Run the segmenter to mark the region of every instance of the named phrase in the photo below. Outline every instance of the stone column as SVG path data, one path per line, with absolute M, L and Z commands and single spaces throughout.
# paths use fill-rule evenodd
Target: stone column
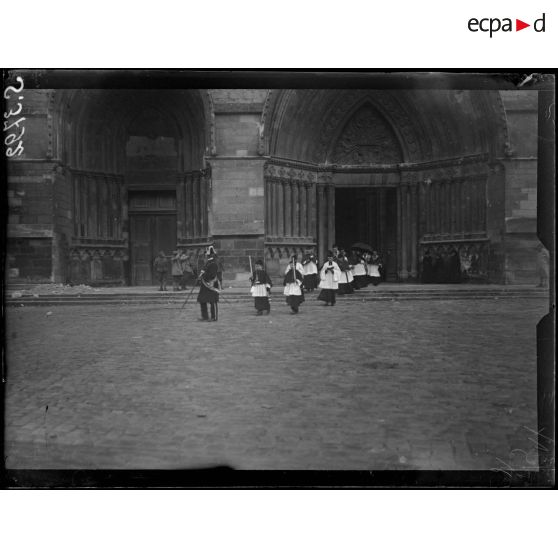
M 387 216 L 386 215 L 387 208 L 386 199 L 386 190 L 383 188 L 378 191 L 378 210 L 377 214 L 379 222 L 377 227 L 378 233 L 378 245 L 372 247 L 375 249 L 380 250 L 380 247 L 385 245 L 386 241 Z
M 309 227 L 308 216 L 307 199 L 308 183 L 301 183 L 299 186 L 299 218 L 300 230 L 299 232 L 300 236 L 306 237 L 310 236 L 308 231 Z
M 192 175 L 192 180 L 191 184 L 192 190 L 192 235 L 195 239 L 199 237 L 199 228 L 198 224 L 199 218 L 199 186 L 200 184 L 197 176 Z
M 487 231 L 487 198 L 488 200 L 487 191 L 487 177 L 483 176 L 481 179 L 481 191 L 480 220 L 481 226 L 483 231 Z
M 278 236 L 282 238 L 286 237 L 285 220 L 284 214 L 285 208 L 285 192 L 286 184 L 282 179 L 278 184 L 278 194 L 277 198 L 278 214 Z
M 323 262 L 325 259 L 327 239 L 327 211 L 326 188 L 326 184 L 317 184 L 316 190 L 317 224 L 317 233 L 318 255 L 319 262 Z
M 208 180 L 204 175 L 199 176 L 200 186 L 200 237 L 207 237 L 208 233 Z
M 418 275 L 417 267 L 418 253 L 417 255 L 418 232 L 418 184 L 415 183 L 409 186 L 410 201 L 410 228 L 409 232 L 410 248 L 410 274 L 413 279 L 416 279 Z
M 454 235 L 456 231 L 456 213 L 455 192 L 455 188 L 456 184 L 454 180 L 450 180 L 448 185 L 449 191 L 449 230 L 450 234 Z
M 404 263 L 406 259 L 405 234 L 404 217 L 405 219 L 404 202 L 404 185 L 400 185 L 397 189 L 397 234 L 398 255 L 397 268 L 398 279 L 401 280 L 407 277 Z
M 281 185 L 280 181 L 273 181 L 273 206 L 274 210 L 273 231 L 273 235 L 275 238 L 279 237 L 281 229 L 280 225 L 282 221 L 282 195 Z
M 299 227 L 300 220 L 299 219 L 299 213 L 298 190 L 298 182 L 293 180 L 290 185 L 291 195 L 291 236 L 296 237 L 300 236 Z
M 189 239 L 193 237 L 193 219 L 192 196 L 192 190 L 191 175 L 186 175 L 184 178 L 184 186 L 183 184 L 184 192 L 185 216 L 185 236 Z
M 292 237 L 292 224 L 291 191 L 291 186 L 290 181 L 285 181 L 283 184 L 283 191 L 284 195 L 283 199 L 284 225 L 284 237 Z
M 327 187 L 327 245 L 326 250 L 331 249 L 335 242 L 335 189 L 334 185 L 330 184 Z
M 422 180 L 418 186 L 418 212 L 419 214 L 418 229 L 417 233 L 419 240 L 422 236 L 427 230 L 427 186 Z
M 272 220 L 271 207 L 272 209 L 271 198 L 272 195 L 271 190 L 271 180 L 267 179 L 264 179 L 264 201 L 265 205 L 264 220 L 264 239 L 271 236 L 271 224 Z
M 186 178 L 183 175 L 180 179 L 176 189 L 176 200 L 177 222 L 177 239 L 183 238 L 185 235 L 185 197 L 184 193 L 185 189 L 184 183 Z
M 436 206 L 437 222 L 436 233 L 442 233 L 444 225 L 443 190 L 443 180 L 439 180 L 435 182 L 436 186 Z
M 412 240 L 411 235 L 412 228 L 411 213 L 411 193 L 409 184 L 404 184 L 403 189 L 404 196 L 404 201 L 403 205 L 404 211 L 403 223 L 404 227 L 404 236 L 403 243 L 405 247 L 405 251 L 403 263 L 403 268 L 405 276 L 405 280 L 409 278 L 411 271 Z
M 442 179 L 440 184 L 441 192 L 441 201 L 440 205 L 441 215 L 441 223 L 440 232 L 445 233 L 449 232 L 448 205 L 448 184 L 446 179 Z
M 461 177 L 456 183 L 456 232 L 463 233 L 464 229 L 463 211 L 464 189 L 464 181 Z
M 313 237 L 317 242 L 317 232 L 316 223 L 317 219 L 316 210 L 316 187 L 314 183 L 309 183 L 307 190 L 307 210 L 308 236 Z
M 436 207 L 435 184 L 433 181 L 429 181 L 428 186 L 428 231 L 431 235 L 436 232 Z
M 121 238 L 125 240 L 125 247 L 128 254 L 128 260 L 129 258 L 129 229 L 128 200 L 128 196 L 127 189 L 125 185 L 123 179 L 119 184 L 120 199 L 121 213 Z

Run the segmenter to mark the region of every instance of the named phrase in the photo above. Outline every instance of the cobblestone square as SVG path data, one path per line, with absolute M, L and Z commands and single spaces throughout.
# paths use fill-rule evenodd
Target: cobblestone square
M 349 470 L 434 469 L 447 470 L 536 469 L 536 326 L 549 304 L 543 299 L 355 301 L 345 300 L 330 308 L 308 299 L 297 316 L 290 315 L 283 299 L 276 295 L 269 316 L 255 317 L 252 302 L 221 303 L 218 323 L 197 322 L 199 306 L 190 304 L 181 312 L 179 305 L 15 307 L 7 308 L 7 360 L 5 462 L 8 469 L 186 468 L 225 465 L 240 469 L 277 470 Z

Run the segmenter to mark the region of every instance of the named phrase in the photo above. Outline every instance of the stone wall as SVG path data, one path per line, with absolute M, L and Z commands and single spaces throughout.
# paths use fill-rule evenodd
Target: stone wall
M 56 160 L 59 155 L 57 130 L 71 130 L 56 118 L 53 92 L 48 90 L 24 90 L 22 115 L 27 119 L 23 155 L 9 161 L 7 193 L 8 205 L 8 268 L 23 278 L 56 282 L 67 280 L 69 267 L 73 265 L 76 276 L 91 281 L 100 275 L 111 280 L 123 277 L 126 266 L 121 244 L 127 242 L 125 199 L 123 195 L 119 242 L 112 255 L 112 244 L 93 252 L 87 260 L 74 258 L 70 264 L 68 253 L 74 235 L 73 192 L 72 177 L 65 161 Z M 211 171 L 205 196 L 200 204 L 199 213 L 207 211 L 207 231 L 196 240 L 200 244 L 213 239 L 220 256 L 224 258 L 226 279 L 243 281 L 249 270 L 249 256 L 255 259 L 264 255 L 265 220 L 264 165 L 268 158 L 258 155 L 262 130 L 262 114 L 268 90 L 234 89 L 209 90 L 213 110 L 209 136 L 214 139 L 205 148 L 205 160 Z M 502 91 L 501 95 L 508 132 L 506 156 L 497 161 L 487 183 L 487 232 L 491 243 L 490 280 L 513 283 L 531 283 L 536 281 L 537 169 L 538 132 L 537 127 L 537 91 Z M 135 165 L 127 166 L 128 183 L 180 185 L 176 161 L 168 165 L 153 164 L 153 157 L 147 157 L 140 168 Z M 304 143 L 322 128 L 317 115 L 311 126 L 300 128 L 304 132 L 291 140 Z M 179 231 L 188 217 L 179 214 Z M 284 121 L 288 114 L 278 124 L 288 129 Z
M 20 280 L 48 281 L 52 280 L 53 200 L 53 172 L 54 164 L 48 160 L 52 154 L 52 128 L 48 113 L 50 92 L 46 90 L 24 90 L 6 101 L 7 111 L 18 111 L 21 102 L 21 110 L 16 117 L 25 119 L 21 124 L 26 128 L 22 140 L 23 152 L 9 160 L 7 179 L 8 217 L 7 265 L 9 278 Z
M 262 107 L 266 94 L 266 90 L 210 90 L 214 104 L 216 156 L 207 159 L 211 167 L 211 206 L 209 218 L 209 232 L 215 242 L 216 249 L 222 257 L 225 268 L 225 280 L 242 282 L 249 277 L 249 256 L 253 260 L 264 257 L 264 178 L 263 167 L 265 160 L 257 155 Z
M 39 238 L 35 237 L 27 238 L 12 238 L 8 238 L 7 249 L 7 266 L 10 279 L 20 281 L 50 281 L 52 270 L 52 238 Z
M 54 280 L 51 249 L 54 235 L 53 210 L 53 176 L 51 164 L 20 161 L 10 164 L 8 178 L 8 260 L 7 265 L 10 277 L 14 278 L 47 281 Z
M 504 248 L 505 255 L 504 270 L 504 279 L 506 283 L 517 283 L 537 284 L 536 267 L 538 239 L 536 235 L 537 225 L 537 153 L 538 147 L 537 114 L 538 107 L 536 91 L 502 91 L 501 94 L 505 109 L 509 136 L 509 143 L 507 156 L 503 163 L 505 170 L 506 190 Z
M 244 156 L 253 156 L 257 155 L 258 143 L 258 135 L 260 119 L 258 114 L 223 114 L 216 116 L 216 143 L 217 153 L 221 155 Z
M 228 278 L 233 279 L 236 274 L 245 274 L 248 268 L 248 255 L 255 257 L 263 257 L 264 214 L 263 160 L 259 158 L 213 158 L 211 162 L 212 172 L 212 203 L 209 218 L 209 231 L 215 242 L 218 253 L 223 254 Z
M 228 236 L 214 237 L 215 247 L 224 265 L 224 284 L 231 283 L 245 286 L 249 286 L 248 280 L 250 276 L 250 257 L 251 259 L 252 267 L 257 259 L 264 259 L 264 236 L 244 236 L 234 235 Z

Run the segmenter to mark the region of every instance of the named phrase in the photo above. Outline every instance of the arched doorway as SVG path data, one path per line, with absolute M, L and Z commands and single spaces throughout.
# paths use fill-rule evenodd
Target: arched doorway
M 346 120 L 338 126 L 340 131 L 329 149 L 327 158 L 336 168 L 335 183 L 335 243 L 347 249 L 356 243 L 365 244 L 380 254 L 385 267 L 385 279 L 390 280 L 397 280 L 398 243 L 397 238 L 397 191 L 400 181 L 399 174 L 395 171 L 395 166 L 403 161 L 404 157 L 400 142 L 391 125 L 368 99 L 353 109 Z
M 208 241 L 208 173 L 204 166 L 204 155 L 209 144 L 209 111 L 205 95 L 195 90 L 82 90 L 64 92 L 58 97 L 57 134 L 64 171 L 64 186 L 68 191 L 68 219 L 67 224 L 69 281 L 86 283 L 143 285 L 154 283 L 152 264 L 155 254 L 161 250 L 169 254 L 178 246 L 195 256 Z
M 354 187 L 336 188 L 335 197 L 335 218 L 336 244 L 340 247 L 347 249 L 357 242 L 366 244 L 381 255 L 384 266 L 386 280 L 393 281 L 397 279 L 397 191 L 395 187 L 380 187 L 375 188 L 367 187 Z
M 262 153 L 269 152 L 271 169 L 266 176 L 266 191 L 271 207 L 280 207 L 267 213 L 266 240 L 269 259 L 283 261 L 288 254 L 315 248 L 321 259 L 334 243 L 364 242 L 377 245 L 389 261 L 391 281 L 421 280 L 423 259 L 427 253 L 436 252 L 440 258 L 456 250 L 465 262 L 472 252 L 481 266 L 480 274 L 486 278 L 500 274 L 504 182 L 497 160 L 503 153 L 506 134 L 501 116 L 502 108 L 497 92 L 424 90 L 395 91 L 375 90 L 298 90 L 271 92 L 263 118 Z M 295 210 L 300 207 L 300 190 L 311 190 L 305 206 L 311 208 L 305 219 L 307 236 L 298 235 L 296 227 L 288 227 Z M 300 213 L 294 221 L 301 222 Z

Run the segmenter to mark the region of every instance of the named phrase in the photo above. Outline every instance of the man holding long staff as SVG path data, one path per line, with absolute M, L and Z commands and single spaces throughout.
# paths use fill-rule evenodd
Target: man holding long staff
M 255 308 L 258 316 L 262 315 L 264 311 L 269 315 L 270 309 L 269 293 L 272 286 L 272 281 L 264 269 L 264 262 L 260 259 L 256 260 L 255 265 L 255 271 L 252 267 L 251 257 L 249 256 L 251 275 L 250 280 L 252 284 L 251 289 L 251 294 L 254 298 Z
M 198 294 L 197 301 L 200 305 L 201 311 L 201 316 L 200 321 L 217 321 L 218 319 L 219 286 L 218 277 L 218 266 L 216 260 L 216 255 L 213 246 L 209 246 L 206 252 L 207 260 L 199 275 L 200 289 Z M 210 314 L 208 314 L 208 303 L 210 306 Z
M 291 314 L 298 314 L 300 304 L 304 303 L 304 294 L 302 289 L 303 281 L 303 274 L 301 264 L 297 262 L 297 256 L 293 255 L 286 270 L 283 283 L 284 285 L 284 294 L 286 297 L 286 302 L 291 308 Z

